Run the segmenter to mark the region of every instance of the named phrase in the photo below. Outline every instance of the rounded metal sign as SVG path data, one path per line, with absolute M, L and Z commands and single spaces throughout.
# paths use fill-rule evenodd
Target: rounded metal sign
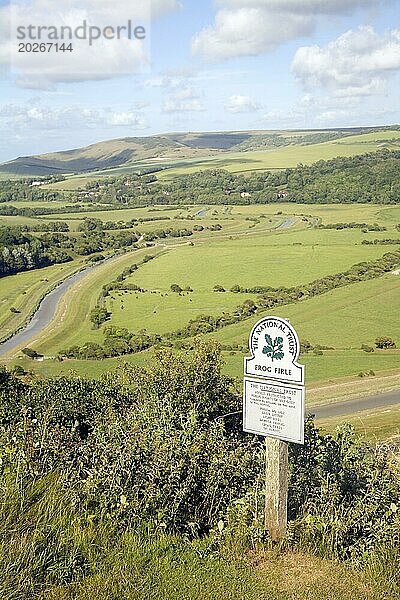
M 245 375 L 272 380 L 304 384 L 304 366 L 297 363 L 300 351 L 300 342 L 296 332 L 289 322 L 279 317 L 269 316 L 262 319 L 253 327 L 249 340 L 249 347 L 252 354 L 251 358 L 245 358 Z

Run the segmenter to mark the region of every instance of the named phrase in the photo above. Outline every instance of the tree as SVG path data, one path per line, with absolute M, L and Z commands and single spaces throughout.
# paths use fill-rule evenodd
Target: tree
M 391 349 L 396 348 L 396 344 L 393 339 L 383 336 L 381 337 L 380 337 L 375 340 L 375 344 L 376 348 L 381 349 Z
M 90 319 L 94 327 L 94 328 L 98 329 L 101 325 L 109 319 L 110 315 L 106 308 L 98 307 L 96 307 L 96 308 L 92 310 L 90 315 Z
M 26 347 L 27 348 L 22 349 L 22 353 L 32 359 L 36 359 L 42 356 L 36 351 L 30 348 Z
M 180 285 L 176 284 L 172 284 L 170 287 L 171 291 L 175 293 L 181 293 L 183 291 Z
M 23 376 L 27 373 L 21 365 L 15 365 L 12 370 L 13 374 L 16 376 Z

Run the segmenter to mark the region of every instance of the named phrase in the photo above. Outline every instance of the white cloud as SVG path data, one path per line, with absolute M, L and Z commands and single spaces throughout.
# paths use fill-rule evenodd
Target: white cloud
M 187 87 L 173 94 L 168 95 L 164 102 L 162 109 L 162 112 L 167 113 L 196 112 L 200 112 L 205 110 L 205 108 L 197 93 L 192 89 L 194 88 Z
M 225 106 L 225 111 L 233 113 L 246 113 L 259 111 L 261 107 L 258 103 L 253 100 L 248 96 L 240 95 L 232 95 L 229 99 Z
M 211 62 L 236 57 L 258 55 L 272 50 L 283 43 L 301 37 L 311 35 L 317 23 L 318 17 L 324 16 L 345 14 L 359 8 L 376 7 L 376 0 L 221 0 L 217 3 L 221 8 L 217 11 L 213 25 L 205 28 L 195 35 L 192 41 L 192 52 Z
M 314 25 L 308 17 L 300 14 L 292 14 L 284 21 L 279 14 L 272 13 L 265 8 L 249 7 L 230 10 L 223 9 L 217 13 L 214 25 L 204 29 L 192 39 L 192 49 L 193 53 L 201 56 L 210 62 L 222 60 L 234 57 L 258 55 L 267 51 L 290 39 L 310 34 Z
M 54 108 L 38 103 L 29 104 L 5 104 L 0 109 L 0 130 L 11 130 L 15 133 L 27 133 L 32 130 L 45 131 L 88 129 L 96 128 L 101 126 L 110 127 L 128 126 L 134 129 L 140 130 L 147 127 L 147 123 L 143 113 L 133 110 L 117 111 L 109 107 L 94 109 L 86 108 L 78 105 L 58 108 Z
M 380 0 L 219 0 L 216 4 L 227 6 L 234 8 L 246 6 L 260 7 L 279 12 L 291 12 L 327 14 L 332 13 L 340 13 L 352 10 L 356 8 L 371 7 L 376 7 Z
M 379 36 L 371 27 L 364 26 L 355 31 L 350 30 L 323 47 L 317 45 L 298 48 L 291 67 L 293 72 L 306 89 L 322 88 L 333 91 L 337 97 L 374 95 L 384 92 L 388 78 L 400 69 L 400 30 L 394 30 Z
M 146 121 L 142 116 L 135 112 L 113 112 L 108 116 L 106 116 L 106 124 L 113 126 L 132 126 L 137 129 L 142 129 L 146 127 Z
M 0 30 L 0 63 L 10 66 L 19 86 L 37 89 L 48 89 L 60 82 L 71 82 L 109 79 L 144 72 L 150 68 L 150 34 L 151 22 L 164 14 L 181 8 L 181 3 L 177 0 L 119 0 L 113 3 L 108 0 L 64 0 L 60 3 L 49 0 L 15 0 L 9 5 L 0 7 L 0 23 L 4 23 Z M 20 41 L 31 42 L 65 42 L 73 47 L 73 52 L 57 52 L 54 47 L 51 51 L 35 53 L 30 52 L 18 53 L 18 45 Z M 97 39 L 90 45 L 87 39 L 68 38 L 60 39 L 60 27 L 70 27 L 73 31 L 78 27 L 82 36 L 85 22 L 87 33 L 92 26 L 102 31 L 106 28 L 106 34 Z M 34 38 L 17 39 L 17 27 L 24 27 L 27 35 L 29 26 L 35 26 Z M 135 39 L 133 31 L 136 26 L 143 26 L 146 32 L 145 39 Z M 54 37 L 55 33 L 50 34 L 46 28 L 58 27 L 58 39 Z M 132 28 L 130 40 L 127 34 L 129 20 Z
M 357 126 L 364 125 L 369 123 L 374 124 L 387 124 L 396 112 L 394 110 L 387 108 L 378 109 L 374 108 L 373 110 L 363 110 L 361 113 L 359 109 L 352 110 L 336 109 L 324 111 L 315 116 L 315 123 L 323 127 L 344 126 Z

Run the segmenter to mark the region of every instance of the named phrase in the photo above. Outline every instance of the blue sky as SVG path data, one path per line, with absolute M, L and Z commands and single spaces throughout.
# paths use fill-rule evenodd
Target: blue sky
M 9 37 L 10 27 L 1 29 L 0 58 L 0 160 L 5 161 L 18 156 L 73 148 L 106 139 L 171 132 L 258 129 L 317 128 L 399 123 L 400 21 L 399 0 L 138 0 L 117 0 L 112 3 L 101 0 L 68 0 L 56 3 L 52 0 L 18 0 L 13 5 L 18 23 L 29 13 L 30 22 L 38 22 L 58 7 L 50 22 L 73 15 L 99 25 L 123 23 L 132 16 L 139 23 L 142 14 L 149 36 L 145 60 L 131 40 L 107 41 L 74 55 L 75 62 L 68 67 L 64 55 L 35 56 L 36 64 L 10 62 L 10 49 L 14 52 L 17 41 Z M 0 17 L 7 17 L 10 6 L 4 0 L 0 0 Z M 152 5 L 152 18 L 144 17 L 149 1 Z

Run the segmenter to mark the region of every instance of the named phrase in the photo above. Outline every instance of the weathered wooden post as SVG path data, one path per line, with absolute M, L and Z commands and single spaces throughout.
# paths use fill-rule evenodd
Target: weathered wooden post
M 286 533 L 287 523 L 288 472 L 288 443 L 272 438 L 266 437 L 265 443 L 266 455 L 266 471 L 265 512 L 265 528 L 270 534 L 272 541 L 278 541 L 284 537 Z
M 304 383 L 304 367 L 297 363 L 300 350 L 299 340 L 296 332 L 289 322 L 277 317 L 265 317 L 254 326 L 250 335 L 249 345 L 252 356 L 245 359 L 244 381 L 243 429 L 247 432 L 265 436 L 266 469 L 265 516 L 265 527 L 273 541 L 277 542 L 285 536 L 287 525 L 288 463 L 288 442 L 304 444 L 304 406 L 305 402 Z

